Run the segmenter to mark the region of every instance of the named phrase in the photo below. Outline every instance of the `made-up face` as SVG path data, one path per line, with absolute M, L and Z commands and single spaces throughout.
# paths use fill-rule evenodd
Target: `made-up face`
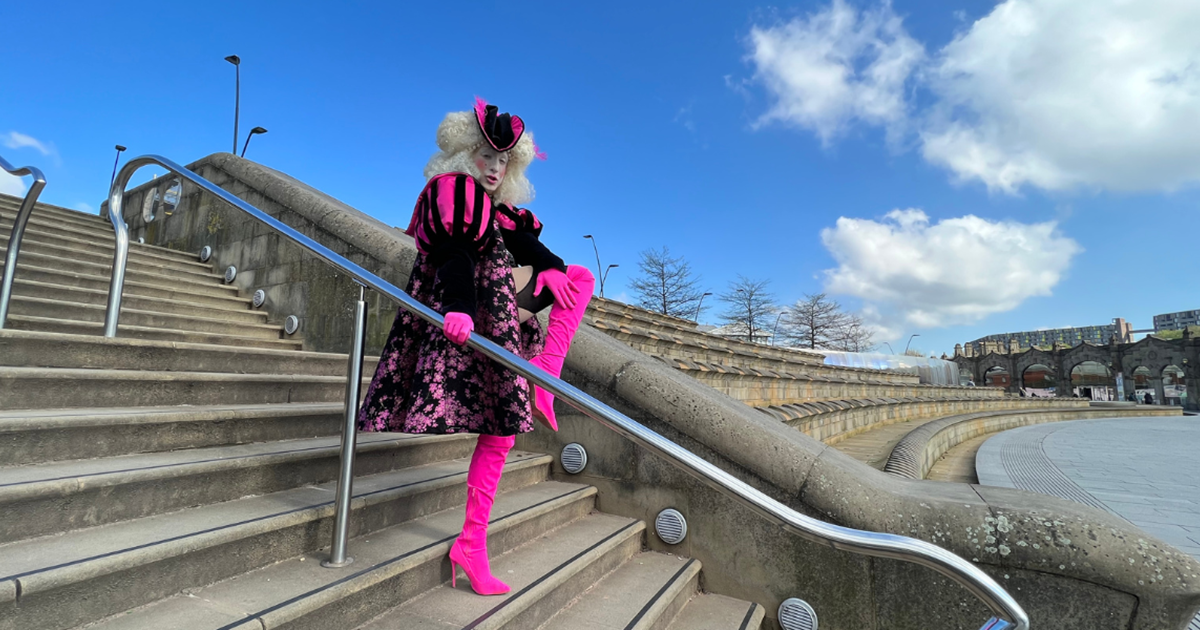
M 473 155 L 474 164 L 481 178 L 481 182 L 485 190 L 490 193 L 494 193 L 502 183 L 506 175 L 509 157 L 507 152 L 500 152 L 485 143 Z

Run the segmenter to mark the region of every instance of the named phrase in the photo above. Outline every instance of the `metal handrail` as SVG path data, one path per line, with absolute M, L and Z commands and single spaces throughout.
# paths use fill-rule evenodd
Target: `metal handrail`
M 4 329 L 12 295 L 18 256 L 26 225 L 40 194 L 46 183 L 43 173 L 34 166 L 14 167 L 2 157 L 0 157 L 0 168 L 12 175 L 20 177 L 28 175 L 33 177 L 34 181 L 28 190 L 15 218 L 13 227 L 7 245 L 6 257 L 3 278 L 0 282 L 0 329 Z
M 577 410 L 642 447 L 670 461 L 700 481 L 804 539 L 842 551 L 915 563 L 933 569 L 969 590 L 997 615 L 984 624 L 983 630 L 1029 630 L 1028 615 L 1009 593 L 978 567 L 947 550 L 921 540 L 893 534 L 863 531 L 831 524 L 804 515 L 779 502 L 691 452 L 670 441 L 564 381 L 557 379 L 480 335 L 471 334 L 466 344 L 547 390 Z M 442 316 L 386 281 L 180 165 L 161 156 L 147 155 L 130 160 L 121 170 L 113 184 L 109 199 L 110 217 L 118 233 L 106 328 L 115 334 L 128 249 L 128 235 L 121 217 L 124 189 L 133 172 L 145 165 L 156 164 L 255 218 L 364 286 L 392 299 L 427 322 L 441 328 L 444 324 Z M 357 398 L 346 403 L 357 405 Z

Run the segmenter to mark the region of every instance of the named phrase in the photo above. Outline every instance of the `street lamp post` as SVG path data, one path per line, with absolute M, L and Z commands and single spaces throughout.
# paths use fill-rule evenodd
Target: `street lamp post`
M 232 153 L 236 154 L 237 150 L 236 145 L 239 134 L 238 126 L 240 110 L 240 57 L 236 55 L 225 56 L 224 59 L 235 66 L 235 114 L 233 138 Z
M 116 152 L 116 157 L 114 161 L 113 173 L 110 179 L 110 188 L 115 180 L 115 176 L 120 154 L 127 149 L 126 147 L 118 144 L 115 146 Z
M 909 348 L 909 344 L 911 344 L 912 339 L 916 337 L 916 336 L 920 336 L 920 334 L 915 333 L 911 335 L 906 344 L 905 350 L 905 354 L 907 355 Z
M 264 134 L 269 131 L 264 128 L 259 126 L 255 126 L 250 132 L 247 137 L 241 153 L 241 157 L 244 157 L 249 142 L 252 137 L 257 134 Z
M 894 350 L 890 345 L 890 343 L 886 342 L 881 342 L 888 347 L 890 352 L 894 355 Z
M 777 318 L 773 328 L 771 345 L 773 346 L 776 345 L 776 338 L 778 325 L 781 318 L 784 313 L 782 310 L 777 314 Z
M 600 297 L 604 298 L 604 273 L 601 264 L 595 239 L 593 235 L 589 234 L 582 236 L 586 239 L 588 239 L 592 242 L 597 262 L 597 278 L 600 283 Z
M 701 296 L 698 303 L 696 311 L 696 315 L 694 321 L 698 323 L 698 318 L 701 311 L 701 307 L 703 302 L 704 297 L 708 296 L 713 294 L 710 292 L 704 292 Z
M 601 279 L 601 286 L 603 289 L 603 285 L 606 280 L 608 274 L 611 269 L 619 267 L 619 264 L 611 264 L 607 266 Z

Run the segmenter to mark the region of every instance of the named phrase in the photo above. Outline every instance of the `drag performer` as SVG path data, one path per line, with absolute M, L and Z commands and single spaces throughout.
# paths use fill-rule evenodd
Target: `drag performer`
M 468 469 L 466 515 L 462 531 L 451 550 L 452 585 L 461 566 L 477 594 L 505 594 L 510 588 L 491 574 L 486 545 L 487 525 L 504 463 L 517 434 L 533 430 L 533 416 L 557 431 L 552 395 L 535 386 L 531 410 L 529 383 L 522 377 L 463 345 L 474 331 L 557 377 L 593 292 L 594 278 L 584 267 L 566 265 L 538 240 L 543 226 L 531 212 L 517 206 L 532 200 L 534 192 L 524 173 L 534 157 L 542 157 L 521 119 L 477 99 L 474 111 L 449 113 L 436 130 L 439 150 L 424 168 L 428 184 L 419 196 L 406 234 L 414 237 L 418 250 L 406 291 L 417 300 L 444 315 L 443 331 L 400 308 L 358 417 L 359 430 L 444 434 L 469 432 L 480 434 Z M 545 334 L 532 315 L 550 306 Z

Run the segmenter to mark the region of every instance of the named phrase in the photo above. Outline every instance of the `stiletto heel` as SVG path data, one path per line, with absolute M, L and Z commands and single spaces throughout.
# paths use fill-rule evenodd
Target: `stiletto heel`
M 456 588 L 456 578 L 457 570 L 456 563 L 451 559 L 451 566 L 452 570 L 451 579 L 452 588 Z

